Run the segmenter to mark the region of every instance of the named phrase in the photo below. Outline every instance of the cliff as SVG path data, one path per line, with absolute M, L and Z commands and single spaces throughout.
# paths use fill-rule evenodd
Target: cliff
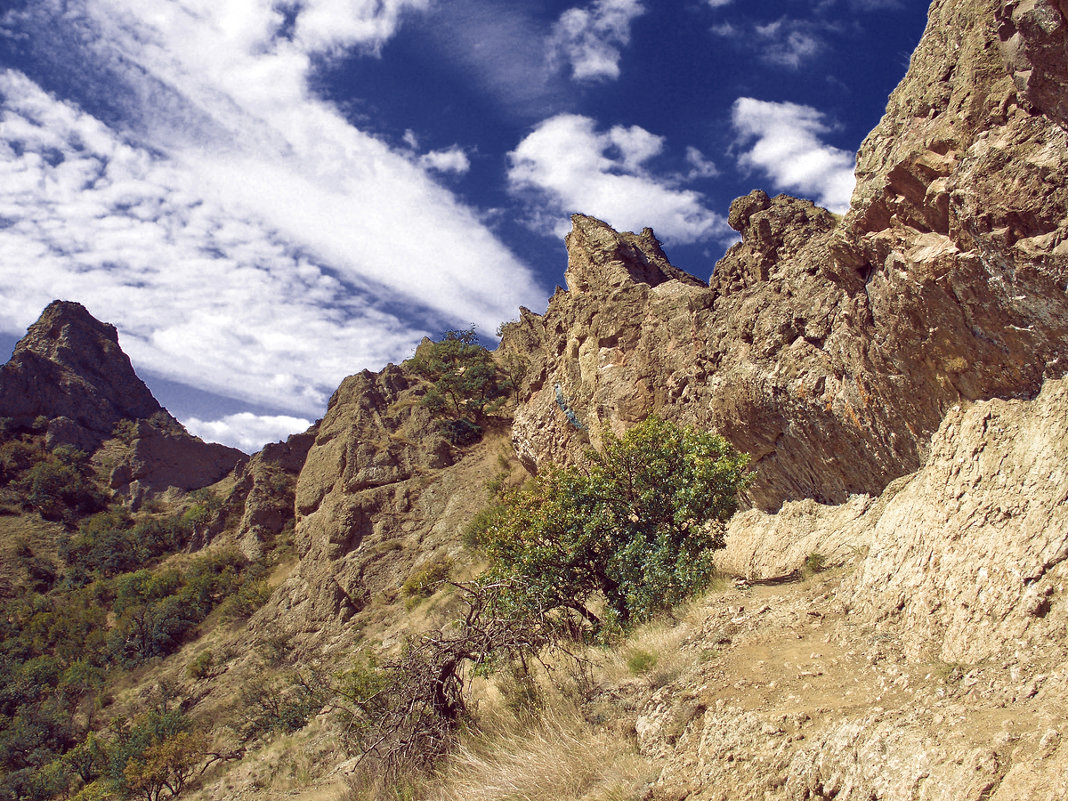
M 860 148 L 854 203 L 842 222 L 806 201 L 756 191 L 732 204 L 728 221 L 743 237 L 716 266 L 708 287 L 669 268 L 651 232 L 617 235 L 601 222 L 577 215 L 568 242 L 567 292 L 557 292 L 543 317 L 527 312 L 505 330 L 502 348 L 530 355 L 528 399 L 516 413 L 514 447 L 530 467 L 572 458 L 603 426 L 618 432 L 651 411 L 718 430 L 754 457 L 758 477 L 749 501 L 767 510 L 795 498 L 840 503 L 853 493 L 877 494 L 892 480 L 919 467 L 929 438 L 954 404 L 996 397 L 1032 397 L 1046 378 L 1064 375 L 1068 320 L 1067 188 L 1064 117 L 1048 96 L 1066 68 L 1065 50 L 1052 45 L 1063 32 L 1064 18 L 1055 3 L 1002 4 L 936 2 L 908 74 L 890 99 L 885 117 Z M 581 431 L 561 412 L 561 396 L 585 427 Z

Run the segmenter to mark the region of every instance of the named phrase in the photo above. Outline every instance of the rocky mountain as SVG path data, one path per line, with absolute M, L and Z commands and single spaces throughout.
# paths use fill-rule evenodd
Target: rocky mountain
M 758 476 L 750 501 L 768 510 L 791 498 L 841 503 L 852 493 L 879 493 L 891 480 L 920 466 L 930 436 L 954 404 L 987 398 L 1032 396 L 1044 379 L 1065 374 L 1068 331 L 1065 122 L 1053 97 L 1068 63 L 1063 46 L 1064 18 L 1058 4 L 989 2 L 936 2 L 908 74 L 890 99 L 886 116 L 859 150 L 857 191 L 843 221 L 805 201 L 756 191 L 732 204 L 728 221 L 743 237 L 716 266 L 708 287 L 664 269 L 664 255 L 650 233 L 620 236 L 590 217 L 576 217 L 568 242 L 567 292 L 557 292 L 543 317 L 527 312 L 506 331 L 501 347 L 530 355 L 529 399 L 516 414 L 515 447 L 530 467 L 571 456 L 604 425 L 619 432 L 651 410 L 718 429 L 755 458 Z M 562 411 L 565 403 L 583 423 L 580 431 Z
M 650 414 L 717 430 L 754 459 L 755 479 L 728 529 L 717 567 L 737 580 L 681 614 L 661 657 L 675 666 L 650 677 L 587 680 L 586 734 L 634 751 L 648 770 L 637 790 L 600 796 L 668 801 L 726 799 L 1062 799 L 1068 794 L 1064 707 L 1068 699 L 1068 105 L 1068 5 L 1061 0 L 936 0 L 909 70 L 858 156 L 856 193 L 843 219 L 807 201 L 757 190 L 731 204 L 728 221 L 742 235 L 704 282 L 673 266 L 651 230 L 623 234 L 588 216 L 574 216 L 565 279 L 542 316 L 525 309 L 505 328 L 495 357 L 516 383 L 513 411 L 493 422 L 477 445 L 459 445 L 440 434 L 423 402 L 427 383 L 404 364 L 345 378 L 319 424 L 248 459 L 189 438 L 149 395 L 118 348 L 116 334 L 75 304 L 53 303 L 0 372 L 0 415 L 25 428 L 47 421 L 48 441 L 117 454 L 111 485 L 192 488 L 220 478 L 221 505 L 192 546 L 234 543 L 254 562 L 281 533 L 292 530 L 293 557 L 273 565 L 268 598 L 246 622 L 205 635 L 220 656 L 208 687 L 185 675 L 198 643 L 164 661 L 159 673 L 187 690 L 188 708 L 214 721 L 237 692 L 275 680 L 284 662 L 292 671 L 400 648 L 405 635 L 447 620 L 452 601 L 442 594 L 420 608 L 405 602 L 404 587 L 423 574 L 470 576 L 481 567 L 461 542 L 463 529 L 488 500 L 487 489 L 576 459 L 607 432 L 621 433 Z M 199 798 L 327 797 L 352 764 L 324 710 L 307 728 L 247 752 L 239 767 L 205 773 Z M 302 784 L 277 785 L 279 741 L 309 755 Z M 272 653 L 272 674 L 254 655 Z M 111 436 L 122 421 L 128 443 Z
M 5 418 L 11 430 L 43 429 L 48 448 L 68 445 L 93 455 L 106 440 L 112 440 L 120 423 L 125 426 L 121 443 L 111 450 L 110 487 L 134 498 L 147 490 L 159 491 L 171 486 L 188 491 L 216 482 L 246 457 L 240 451 L 194 438 L 154 398 L 121 349 L 115 327 L 97 320 L 79 303 L 57 300 L 49 305 L 16 346 L 9 362 L 0 367 L 0 418 Z

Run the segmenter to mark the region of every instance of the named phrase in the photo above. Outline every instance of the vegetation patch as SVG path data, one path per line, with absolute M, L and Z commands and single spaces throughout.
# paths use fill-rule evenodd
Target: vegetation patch
M 405 365 L 411 372 L 427 381 L 428 385 L 421 402 L 439 422 L 439 427 L 444 436 L 455 445 L 470 445 L 480 440 L 487 420 L 500 412 L 513 390 L 513 381 L 496 364 L 491 353 L 479 344 L 474 327 L 468 329 L 446 331 L 438 342 L 424 343 Z

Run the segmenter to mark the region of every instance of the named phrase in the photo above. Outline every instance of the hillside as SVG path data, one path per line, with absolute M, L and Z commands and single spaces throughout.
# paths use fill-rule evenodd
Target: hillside
M 1068 604 L 1068 5 L 1062 1 L 935 0 L 909 70 L 859 153 L 853 205 L 843 219 L 804 200 L 755 191 L 731 204 L 729 222 L 741 235 L 706 284 L 674 267 L 651 230 L 623 234 L 588 216 L 573 217 L 565 281 L 541 316 L 522 308 L 484 369 L 499 382 L 470 418 L 441 412 L 425 341 L 410 362 L 345 378 L 315 426 L 250 458 L 192 438 L 153 399 L 119 348 L 117 332 L 72 303 L 52 303 L 0 371 L 0 417 L 4 418 L 0 593 L 3 598 L 3 792 L 14 798 L 110 798 L 121 784 L 147 798 L 331 798 L 744 799 L 1061 799 L 1068 796 Z M 438 637 L 466 607 L 463 587 L 489 560 L 469 534 L 471 521 L 533 476 L 553 476 L 653 415 L 720 434 L 752 459 L 753 478 L 715 556 L 720 577 L 695 599 L 607 646 L 576 644 L 578 663 L 549 648 L 544 665 L 464 673 L 474 703 L 450 754 L 430 774 L 392 775 L 376 789 L 373 761 L 361 762 L 361 693 L 425 631 Z M 134 638 L 135 625 L 169 610 L 182 619 L 162 636 Z M 60 476 L 73 494 L 39 489 L 42 475 Z M 151 764 L 171 780 L 179 763 L 182 782 L 150 782 Z

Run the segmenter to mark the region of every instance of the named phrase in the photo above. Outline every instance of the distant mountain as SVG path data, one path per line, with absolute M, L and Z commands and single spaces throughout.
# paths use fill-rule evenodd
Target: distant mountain
M 115 327 L 97 320 L 79 303 L 57 300 L 49 305 L 16 346 L 9 362 L 0 368 L 0 418 L 5 418 L 8 431 L 42 430 L 49 448 L 68 445 L 91 454 L 115 435 L 121 423 L 129 448 L 111 469 L 111 488 L 127 494 L 147 489 L 160 490 L 172 486 L 189 491 L 216 482 L 247 457 L 238 450 L 194 438 L 158 402 L 135 372 L 127 355 L 121 349 Z

